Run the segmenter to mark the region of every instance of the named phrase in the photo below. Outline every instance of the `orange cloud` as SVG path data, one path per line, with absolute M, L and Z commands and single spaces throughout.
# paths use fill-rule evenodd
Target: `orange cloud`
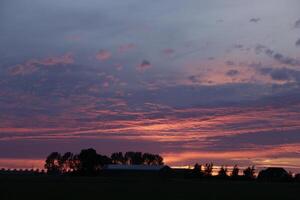
M 298 152 L 300 151 L 300 143 L 296 144 L 275 145 L 265 146 L 263 151 L 258 148 L 254 148 L 250 150 L 238 150 L 232 151 L 234 150 L 212 151 L 192 151 L 171 153 L 163 153 L 164 161 L 171 165 L 177 165 L 190 163 L 191 161 L 194 162 L 197 160 L 201 163 L 201 160 L 212 160 L 210 161 L 219 160 L 228 160 L 232 162 L 233 166 L 237 160 L 246 160 L 250 161 L 254 164 L 261 166 L 274 166 L 282 164 L 291 167 L 299 167 L 300 158 L 291 157 L 287 157 L 283 154 Z M 278 158 L 274 158 L 275 155 Z

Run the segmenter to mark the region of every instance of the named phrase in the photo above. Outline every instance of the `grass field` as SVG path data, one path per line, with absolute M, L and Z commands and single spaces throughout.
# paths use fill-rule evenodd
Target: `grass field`
M 172 179 L 167 180 L 159 178 L 149 178 L 145 179 L 139 178 L 95 177 L 42 177 L 10 176 L 0 177 L 0 200 L 6 200 L 11 199 L 15 200 L 26 199 L 37 199 L 41 200 L 45 199 L 60 200 L 79 199 L 83 200 L 96 199 L 170 199 L 178 200 L 193 199 L 204 199 L 208 200 L 212 199 L 251 200 L 275 199 L 282 200 L 300 200 L 300 183 L 269 183 L 247 182 L 225 181 L 210 181 L 182 179 Z

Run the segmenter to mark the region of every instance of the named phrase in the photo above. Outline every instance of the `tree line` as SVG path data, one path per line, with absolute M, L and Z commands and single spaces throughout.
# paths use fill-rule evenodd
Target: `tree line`
M 229 177 L 234 178 L 238 178 L 242 177 L 245 179 L 254 179 L 255 177 L 255 166 L 250 166 L 243 170 L 242 170 L 236 165 L 235 164 L 230 173 L 229 172 L 228 168 L 222 165 L 217 173 L 217 177 L 222 178 L 227 178 Z M 203 166 L 196 163 L 194 166 L 194 167 L 191 172 L 191 176 L 194 177 L 211 177 L 213 174 L 214 164 L 212 163 L 208 163 Z M 242 175 L 240 175 L 240 172 L 242 172 Z
M 103 170 L 104 166 L 111 164 L 120 165 L 136 165 L 159 166 L 164 165 L 163 159 L 160 155 L 156 154 L 137 152 L 130 151 L 125 153 L 119 152 L 113 153 L 109 156 L 98 154 L 95 149 L 90 148 L 81 150 L 79 154 L 75 154 L 68 152 L 61 154 L 57 152 L 53 152 L 46 158 L 44 166 L 48 174 L 61 174 L 94 175 L 98 175 Z M 242 170 L 236 165 L 229 171 L 226 166 L 222 166 L 216 170 L 213 163 L 209 163 L 202 165 L 196 163 L 192 169 L 183 170 L 173 169 L 166 166 L 161 169 L 163 169 L 160 174 L 169 176 L 170 175 L 176 176 L 182 174 L 184 171 L 184 176 L 190 178 L 207 178 L 211 177 L 223 179 L 242 180 L 280 180 L 289 181 L 293 179 L 300 180 L 300 174 L 297 174 L 293 177 L 292 173 L 288 172 L 283 168 L 274 167 L 268 168 L 259 172 L 257 178 L 255 172 L 255 166 L 250 166 Z
M 76 173 L 84 175 L 93 175 L 99 173 L 104 166 L 109 164 L 144 165 L 163 165 L 163 159 L 160 155 L 156 154 L 137 152 L 127 152 L 123 154 L 122 152 L 118 152 L 112 153 L 110 157 L 105 155 L 98 154 L 95 149 L 89 148 L 91 149 L 84 149 L 78 154 L 73 154 L 72 152 L 68 152 L 61 154 L 58 152 L 52 152 L 46 159 L 44 166 L 48 174 Z

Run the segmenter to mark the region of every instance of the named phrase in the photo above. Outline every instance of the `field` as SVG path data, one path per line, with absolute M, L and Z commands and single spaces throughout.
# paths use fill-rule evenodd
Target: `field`
M 149 178 L 142 178 L 94 177 L 56 177 L 12 176 L 0 176 L 0 199 L 3 200 L 37 199 L 41 200 L 46 199 L 57 200 L 82 199 L 80 200 L 99 199 L 170 199 L 174 200 L 193 199 L 204 199 L 209 200 L 213 199 L 248 200 L 265 199 L 276 200 L 287 200 L 291 199 L 296 200 L 300 200 L 300 183 L 269 183 L 247 182 L 225 181 L 212 180 L 208 181 L 201 180 L 179 179 L 162 179 L 157 177 Z

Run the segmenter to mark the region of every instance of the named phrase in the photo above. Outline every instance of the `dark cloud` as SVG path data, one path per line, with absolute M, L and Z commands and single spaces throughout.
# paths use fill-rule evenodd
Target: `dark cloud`
M 296 46 L 300 46 L 300 37 L 296 42 L 295 44 Z
M 270 75 L 270 76 L 273 80 L 282 81 L 300 81 L 300 71 L 295 70 L 286 68 L 278 68 L 280 69 L 272 68 L 260 68 L 259 70 L 262 74 L 266 75 Z
M 300 65 L 300 60 L 292 58 L 291 57 L 285 56 L 279 53 L 275 53 L 274 55 L 273 53 L 273 58 L 279 62 L 283 64 L 291 65 L 292 66 L 296 66 Z
M 226 61 L 226 65 L 233 66 L 235 65 L 235 62 L 231 61 Z
M 231 77 L 234 76 L 238 75 L 239 73 L 239 71 L 237 70 L 230 70 L 228 71 L 227 71 L 226 75 Z
M 189 76 L 188 79 L 193 83 L 199 83 L 199 77 L 198 76 L 192 75 L 193 76 Z
M 257 54 L 264 53 L 268 56 L 272 58 L 278 62 L 282 64 L 293 66 L 299 66 L 300 64 L 300 60 L 298 59 L 293 58 L 274 51 L 274 50 L 268 48 L 268 47 L 261 45 L 257 45 L 255 49 L 255 50 Z
M 277 131 L 273 130 L 273 131 L 265 131 L 260 132 L 260 131 L 253 133 L 247 133 L 239 135 L 210 138 L 214 141 L 229 145 L 236 144 L 236 147 L 240 146 L 240 148 L 250 143 L 252 144 L 261 145 L 274 145 L 291 144 L 296 143 L 296 144 L 300 143 L 300 134 L 298 134 L 298 130 L 286 130 L 282 131 L 278 130 Z M 257 120 L 256 122 L 254 121 L 251 123 L 259 123 L 263 126 L 266 122 Z M 281 138 L 283 133 L 285 135 L 285 139 Z M 221 146 L 223 144 L 221 144 L 217 146 Z M 252 124 L 248 124 L 248 126 L 250 125 Z M 272 140 L 269 139 L 272 138 Z
M 235 43 L 234 48 L 239 49 L 241 49 L 245 46 L 241 44 L 236 44 Z
M 251 22 L 256 23 L 260 21 L 262 19 L 258 18 L 252 18 L 248 21 Z
M 147 60 L 143 60 L 137 67 L 137 70 L 143 72 L 147 70 L 152 67 L 151 62 Z
M 281 81 L 288 80 L 286 81 L 292 80 L 293 77 L 291 73 L 295 71 L 291 70 L 290 70 L 283 68 L 285 69 L 280 69 L 272 70 L 270 74 L 272 78 L 272 79 L 277 80 L 283 80 Z
M 300 19 L 296 21 L 294 26 L 296 27 L 294 28 L 300 28 Z

